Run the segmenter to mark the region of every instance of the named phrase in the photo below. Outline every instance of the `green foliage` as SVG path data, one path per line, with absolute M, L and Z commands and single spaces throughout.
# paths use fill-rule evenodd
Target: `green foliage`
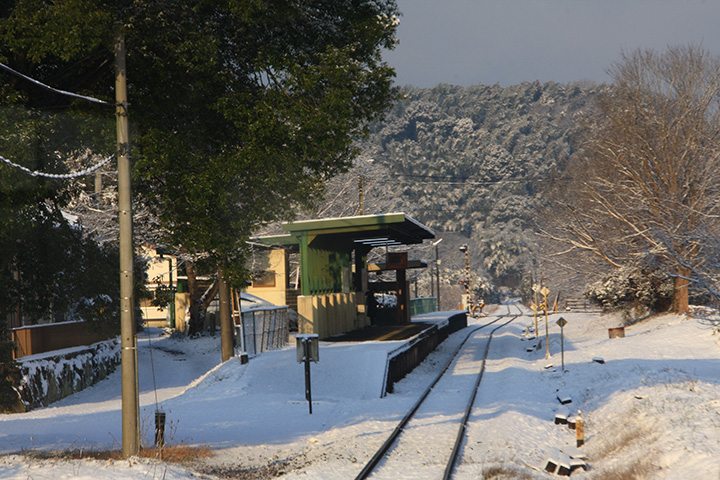
M 71 183 L 66 180 L 30 176 L 26 172 L 1 164 L 0 169 L 0 284 L 3 290 L 0 300 L 0 318 L 6 319 L 18 312 L 26 324 L 49 319 L 84 319 L 96 330 L 108 333 L 117 331 L 118 291 L 117 253 L 103 250 L 73 227 L 60 212 L 70 197 Z M 26 97 L 23 91 L 6 97 L 0 106 L 0 154 L 29 169 L 58 174 L 67 173 L 66 158 L 94 147 L 100 149 L 108 144 L 98 132 L 107 132 L 107 123 L 84 113 L 38 110 L 21 106 Z M 0 408 L 11 411 L 15 409 L 18 399 L 14 389 L 20 381 L 18 367 L 12 357 L 14 347 L 7 324 L 4 320 L 0 325 Z M 8 90 L 9 81 L 0 87 L 3 92 Z
M 0 316 L 6 319 L 8 314 L 18 312 L 27 324 L 49 319 L 85 319 L 97 329 L 112 333 L 116 328 L 115 316 L 118 311 L 117 291 L 118 287 L 117 254 L 112 248 L 102 249 L 91 239 L 83 236 L 61 212 L 75 186 L 71 180 L 33 176 L 3 163 L 0 168 L 0 280 L 4 293 L 0 300 Z M 68 172 L 67 157 L 79 155 L 92 147 L 100 149 L 108 144 L 98 132 L 107 132 L 108 122 L 83 113 L 73 112 L 61 113 L 22 107 L 12 99 L 8 99 L 0 111 L 0 154 L 32 170 L 60 174 Z
M 98 330 L 113 333 L 118 331 L 119 301 L 116 294 L 119 289 L 118 256 L 116 249 L 109 247 L 102 249 L 91 238 L 83 237 L 80 231 L 69 225 L 58 210 L 35 210 L 28 208 L 21 211 L 22 215 L 4 223 L 6 227 L 0 236 L 3 252 L 0 280 L 6 293 L 0 300 L 0 314 L 5 316 L 16 311 L 30 324 L 43 319 L 64 320 L 86 320 Z
M 44 0 L 16 0 L 0 11 L 0 60 L 53 86 L 73 91 L 82 90 L 102 98 L 112 98 L 113 72 L 113 41 L 118 29 L 126 39 L 131 123 L 133 127 L 136 189 L 154 210 L 166 232 L 166 243 L 195 254 L 209 254 L 218 262 L 242 266 L 241 244 L 259 224 L 287 217 L 321 189 L 321 180 L 346 169 L 355 151 L 352 144 L 398 95 L 392 84 L 393 70 L 381 61 L 381 48 L 393 48 L 397 9 L 393 1 L 314 0 L 309 2 L 245 0 L 168 0 L 146 1 L 73 0 L 68 2 L 48 2 Z M 46 105 L 67 102 L 14 79 L 7 79 L 1 87 L 20 103 Z M 75 104 L 74 108 L 95 109 Z
M 153 214 L 153 242 L 160 242 L 215 271 L 220 264 L 236 284 L 244 277 L 245 241 L 261 223 L 287 218 L 321 191 L 323 179 L 346 170 L 356 152 L 352 141 L 366 133 L 368 122 L 378 119 L 399 94 L 392 84 L 393 70 L 381 60 L 381 49 L 394 46 L 397 8 L 393 0 L 359 2 L 352 0 L 268 1 L 260 0 L 72 0 L 61 2 L 42 0 L 11 0 L 0 8 L 0 61 L 55 88 L 91 95 L 112 102 L 114 79 L 114 41 L 120 33 L 127 44 L 128 90 L 135 193 Z M 33 113 L 50 109 L 80 118 L 95 115 L 112 120 L 112 109 L 65 98 L 2 72 L 0 76 L 0 93 L 5 94 L 5 103 Z M 73 132 L 44 131 L 37 136 L 42 142 L 55 141 L 56 145 L 43 151 L 31 146 L 36 165 L 47 166 L 48 162 L 79 153 L 78 145 L 96 154 L 108 151 L 108 146 L 97 138 L 113 139 L 111 131 L 79 127 Z M 34 187 L 29 190 L 61 207 L 62 186 L 43 192 Z M 85 313 L 107 312 L 108 308 L 96 297 L 84 305 Z
M 16 388 L 20 384 L 21 376 L 19 366 L 13 357 L 14 344 L 11 339 L 9 330 L 6 322 L 0 322 L 0 412 L 13 412 L 18 411 L 18 407 L 20 403 L 18 394 Z
M 320 180 L 346 169 L 353 155 L 352 142 L 396 95 L 391 85 L 392 71 L 380 61 L 379 48 L 392 40 L 394 28 L 386 19 L 394 14 L 394 3 L 319 2 L 208 2 L 192 11 L 192 16 L 174 15 L 175 25 L 169 30 L 152 15 L 134 22 L 128 32 L 128 58 L 136 67 L 129 74 L 138 90 L 130 92 L 138 132 L 136 138 L 138 188 L 150 201 L 166 227 L 173 227 L 169 243 L 182 246 L 192 253 L 207 253 L 231 268 L 243 265 L 242 242 L 262 223 L 289 217 L 321 188 Z M 146 48 L 136 48 L 141 41 Z

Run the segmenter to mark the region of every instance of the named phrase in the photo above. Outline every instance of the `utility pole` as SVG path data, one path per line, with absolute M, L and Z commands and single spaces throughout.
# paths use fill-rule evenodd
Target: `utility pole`
M 439 252 L 439 243 L 441 243 L 443 239 L 441 238 L 433 243 L 435 250 L 435 268 L 437 289 L 436 290 L 437 293 L 436 298 L 436 311 L 440 311 L 441 307 L 440 282 L 440 276 L 439 269 L 440 265 Z M 432 278 L 431 281 L 432 284 Z
M 121 332 L 121 362 L 122 384 L 121 402 L 122 406 L 122 454 L 126 458 L 139 454 L 139 404 L 137 374 L 137 345 L 134 312 L 134 272 L 131 191 L 131 183 L 129 149 L 129 130 L 125 55 L 125 45 L 123 36 L 119 32 L 115 46 L 116 76 L 115 88 L 116 98 L 118 185 L 119 247 L 120 260 Z
M 470 267 L 469 252 L 468 245 L 464 244 L 459 248 L 462 253 L 463 251 L 465 258 L 465 272 L 466 276 L 465 283 L 466 307 L 469 311 L 471 309 L 470 292 L 471 291 L 470 284 Z

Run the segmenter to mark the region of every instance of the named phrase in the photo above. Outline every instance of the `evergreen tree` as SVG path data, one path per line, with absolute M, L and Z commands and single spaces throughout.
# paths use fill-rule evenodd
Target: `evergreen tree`
M 321 180 L 347 169 L 354 155 L 353 140 L 364 133 L 368 122 L 377 119 L 398 94 L 392 86 L 393 70 L 381 61 L 381 48 L 393 48 L 397 8 L 392 0 L 365 1 L 347 0 L 280 1 L 244 0 L 155 0 L 151 1 L 75 0 L 71 2 L 50 2 L 43 0 L 13 0 L 0 9 L 0 61 L 58 88 L 88 93 L 109 100 L 113 99 L 113 44 L 118 31 L 126 39 L 131 123 L 133 127 L 136 190 L 155 214 L 164 242 L 194 260 L 202 257 L 221 268 L 238 281 L 243 275 L 244 242 L 259 224 L 292 215 L 296 208 L 321 189 Z M 12 78 L 5 78 L 1 88 L 12 102 L 32 108 L 47 107 L 98 112 L 102 107 L 80 106 Z

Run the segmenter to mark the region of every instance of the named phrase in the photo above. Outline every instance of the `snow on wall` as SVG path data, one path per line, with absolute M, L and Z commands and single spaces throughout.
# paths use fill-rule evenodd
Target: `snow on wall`
M 61 350 L 43 354 L 24 357 L 18 361 L 21 367 L 22 377 L 18 392 L 26 410 L 30 410 L 42 406 L 46 406 L 76 392 L 93 385 L 115 370 L 120 363 L 121 355 L 120 344 L 117 338 L 87 346 Z

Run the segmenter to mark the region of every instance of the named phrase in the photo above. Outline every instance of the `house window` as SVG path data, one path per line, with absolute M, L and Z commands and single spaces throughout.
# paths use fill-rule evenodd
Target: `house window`
M 271 270 L 267 270 L 255 274 L 253 281 L 253 287 L 276 287 L 276 279 L 275 281 L 276 273 Z

